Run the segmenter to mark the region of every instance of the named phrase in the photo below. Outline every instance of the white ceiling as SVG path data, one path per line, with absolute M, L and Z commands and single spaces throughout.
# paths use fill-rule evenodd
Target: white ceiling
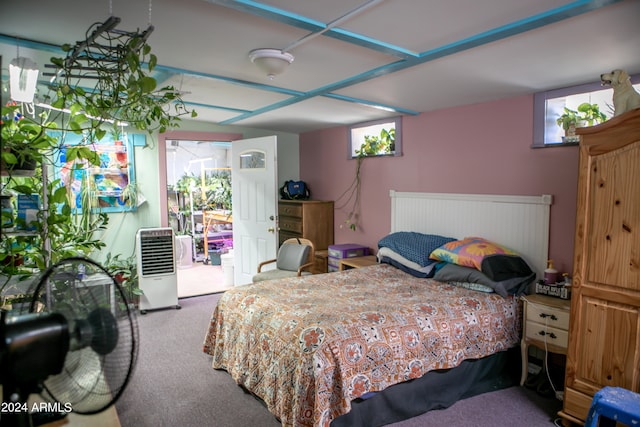
M 61 0 L 50 2 L 24 0 L 2 8 L 0 15 L 0 51 L 4 67 L 16 54 L 18 44 L 20 56 L 30 56 L 42 67 L 53 56 L 64 57 L 58 46 L 83 40 L 92 24 L 105 21 L 111 14 L 122 19 L 117 29 L 128 31 L 145 30 L 150 22 L 155 28 L 147 41 L 158 58 L 159 83 L 172 84 L 186 92 L 182 98 L 199 113 L 198 120 L 296 133 L 404 114 L 415 114 L 445 108 L 488 101 L 599 80 L 599 75 L 615 68 L 625 69 L 631 74 L 640 73 L 640 0 L 570 0 L 385 0 L 263 0 L 259 2 L 248 0 L 113 0 L 107 1 Z M 300 40 L 300 44 L 289 50 L 296 58 L 284 73 L 270 80 L 249 60 L 248 53 L 255 48 L 284 49 Z M 322 34 L 303 39 L 364 4 L 363 11 Z M 391 112 L 373 108 L 371 104 L 397 109 Z

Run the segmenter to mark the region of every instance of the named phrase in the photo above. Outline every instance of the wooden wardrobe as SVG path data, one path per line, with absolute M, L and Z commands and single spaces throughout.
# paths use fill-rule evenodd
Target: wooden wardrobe
M 565 424 L 584 423 L 594 393 L 604 386 L 617 386 L 639 392 L 640 388 L 640 108 L 611 119 L 600 125 L 577 130 L 581 138 L 578 183 L 573 282 L 563 409 L 559 414 Z

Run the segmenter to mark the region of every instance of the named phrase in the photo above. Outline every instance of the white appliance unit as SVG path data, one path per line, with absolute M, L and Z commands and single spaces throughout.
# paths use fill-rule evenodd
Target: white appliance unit
M 187 235 L 179 235 L 175 237 L 176 245 L 176 264 L 179 269 L 188 268 L 192 267 L 193 259 L 192 240 L 191 236 Z
M 139 288 L 144 292 L 140 297 L 139 308 L 141 313 L 145 314 L 147 310 L 170 307 L 181 308 L 178 304 L 177 287 L 177 278 L 175 254 L 175 237 L 172 227 L 164 228 L 145 228 L 138 230 L 136 235 L 137 253 L 137 265 L 139 281 Z

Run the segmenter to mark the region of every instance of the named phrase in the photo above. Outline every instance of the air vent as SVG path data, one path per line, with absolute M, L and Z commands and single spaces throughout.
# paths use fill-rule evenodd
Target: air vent
M 149 230 L 139 230 L 140 272 L 141 276 L 148 276 L 168 274 L 172 274 L 175 272 L 174 249 L 174 239 L 172 229 L 149 229 Z

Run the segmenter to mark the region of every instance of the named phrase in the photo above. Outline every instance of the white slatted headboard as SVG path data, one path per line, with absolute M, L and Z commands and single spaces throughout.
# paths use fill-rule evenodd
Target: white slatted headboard
M 495 195 L 432 193 L 399 192 L 391 190 L 391 232 L 404 231 L 413 231 L 428 234 L 435 234 L 459 239 L 472 236 L 483 237 L 519 252 L 537 274 L 542 279 L 548 256 L 550 206 L 552 202 L 552 195 L 532 196 L 517 196 Z

